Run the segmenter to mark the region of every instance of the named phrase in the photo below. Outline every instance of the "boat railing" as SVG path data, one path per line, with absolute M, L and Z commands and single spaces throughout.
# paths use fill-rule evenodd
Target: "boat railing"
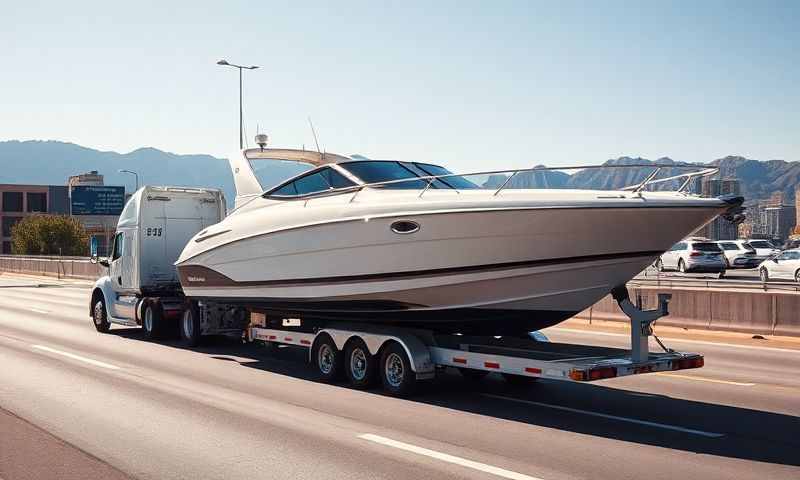
M 334 190 L 338 191 L 347 190 L 354 190 L 358 192 L 366 188 L 379 188 L 397 184 L 412 182 L 425 182 L 426 184 L 418 196 L 422 197 L 436 182 L 455 177 L 465 178 L 477 176 L 508 175 L 495 190 L 493 195 L 498 196 L 520 173 L 555 171 L 584 170 L 618 168 L 626 169 L 641 168 L 647 168 L 654 169 L 638 184 L 624 187 L 613 190 L 640 192 L 648 186 L 685 179 L 675 192 L 684 192 L 691 183 L 692 179 L 702 177 L 711 176 L 719 172 L 719 167 L 708 167 L 693 165 L 637 164 L 627 165 L 591 165 L 560 167 L 537 167 L 522 169 L 485 171 L 462 174 L 455 173 L 414 177 L 370 183 Z M 700 169 L 696 171 L 683 173 L 660 179 L 655 177 L 664 169 Z M 459 193 L 459 189 L 451 186 L 452 189 Z

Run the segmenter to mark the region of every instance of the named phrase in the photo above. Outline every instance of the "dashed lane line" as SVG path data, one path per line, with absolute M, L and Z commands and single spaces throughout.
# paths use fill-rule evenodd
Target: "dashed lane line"
M 119 370 L 120 367 L 81 356 L 42 345 L 32 345 L 33 349 L 59 355 L 75 360 L 99 367 L 114 370 Z

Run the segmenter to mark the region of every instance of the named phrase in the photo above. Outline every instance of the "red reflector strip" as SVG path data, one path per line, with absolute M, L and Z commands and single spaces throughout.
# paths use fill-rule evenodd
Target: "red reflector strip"
M 285 337 L 284 340 L 285 341 L 289 342 L 293 341 L 292 337 Z
M 301 344 L 305 345 L 309 345 L 312 343 L 308 340 L 302 339 L 300 341 Z
M 268 340 L 275 340 L 277 337 L 274 335 L 269 335 L 267 336 Z
M 495 362 L 484 362 L 484 364 L 485 368 L 498 369 L 500 368 L 500 364 Z
M 688 358 L 676 360 L 672 362 L 672 370 L 688 369 L 693 368 L 700 368 L 704 366 L 704 357 L 694 357 L 692 358 Z
M 605 367 L 601 368 L 591 369 L 589 372 L 589 380 L 596 380 L 608 378 L 612 378 L 617 376 L 616 368 L 612 367 Z
M 464 364 L 468 363 L 467 362 L 466 358 L 455 357 L 454 356 L 452 360 L 455 363 Z
M 542 372 L 542 370 L 538 368 L 530 367 L 526 367 L 524 371 L 528 373 L 541 374 Z

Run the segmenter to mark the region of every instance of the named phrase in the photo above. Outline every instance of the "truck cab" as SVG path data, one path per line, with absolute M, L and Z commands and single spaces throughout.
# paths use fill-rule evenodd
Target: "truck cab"
M 183 296 L 174 264 L 187 242 L 197 233 L 223 219 L 226 214 L 225 198 L 220 189 L 146 186 L 133 194 L 120 215 L 108 258 L 98 258 L 94 255 L 92 259 L 107 267 L 107 274 L 96 281 L 91 298 L 90 315 L 98 331 L 108 331 L 111 323 L 130 326 L 142 325 L 147 336 L 158 336 L 158 328 L 173 310 L 182 308 Z

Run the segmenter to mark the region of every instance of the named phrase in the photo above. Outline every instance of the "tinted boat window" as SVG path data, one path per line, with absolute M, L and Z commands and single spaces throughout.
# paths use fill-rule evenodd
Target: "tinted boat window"
M 279 196 L 300 196 L 327 191 L 333 188 L 341 188 L 353 186 L 355 184 L 338 172 L 330 168 L 325 168 L 312 174 L 306 175 L 291 182 L 270 193 L 270 195 Z
M 696 243 L 692 245 L 693 249 L 694 250 L 708 252 L 720 252 L 721 250 L 718 245 L 714 243 L 707 242 L 705 243 Z
M 339 164 L 365 183 L 376 183 L 418 177 L 413 172 L 399 163 L 394 161 L 358 161 Z M 410 180 L 412 181 L 400 182 L 381 186 L 381 188 L 394 189 L 420 189 L 425 188 L 427 182 L 419 180 Z
M 459 189 L 475 189 L 480 187 L 472 182 L 461 176 L 453 176 L 440 179 L 441 181 L 454 188 Z M 443 167 L 435 165 L 419 163 L 414 164 L 429 175 L 449 175 L 453 173 Z

